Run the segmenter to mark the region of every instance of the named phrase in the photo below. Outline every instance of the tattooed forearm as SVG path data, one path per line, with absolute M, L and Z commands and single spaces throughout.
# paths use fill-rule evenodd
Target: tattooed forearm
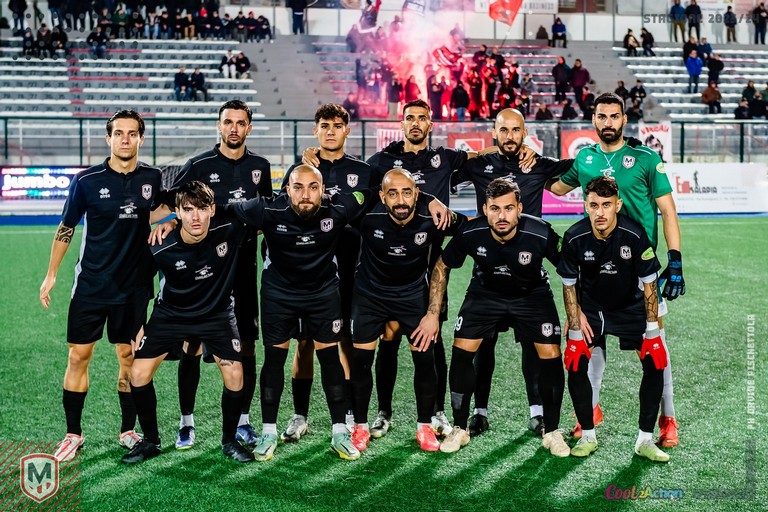
M 644 289 L 645 307 L 647 319 L 648 322 L 654 322 L 658 321 L 658 306 L 657 281 L 653 281 L 652 283 L 644 283 Z
M 74 228 L 67 227 L 62 224 L 60 224 L 55 235 L 55 240 L 60 242 L 67 243 L 71 243 L 74 232 Z
M 434 267 L 430 281 L 429 302 L 428 313 L 439 314 L 441 309 L 443 299 L 446 289 L 449 270 L 447 266 L 443 263 L 442 258 L 439 258 Z
M 572 330 L 579 330 L 580 328 L 578 299 L 577 298 L 575 286 L 569 286 L 563 285 L 563 294 L 568 323 L 568 328 Z

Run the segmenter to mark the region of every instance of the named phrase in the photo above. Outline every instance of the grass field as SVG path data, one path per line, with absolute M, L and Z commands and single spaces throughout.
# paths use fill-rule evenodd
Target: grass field
M 491 430 L 454 455 L 420 453 L 414 440 L 415 417 L 410 356 L 402 349 L 393 432 L 372 444 L 358 462 L 344 462 L 329 451 L 330 424 L 317 379 L 310 412 L 313 434 L 294 445 L 280 445 L 272 462 L 239 465 L 220 455 L 220 378 L 214 366 L 204 367 L 196 415 L 198 444 L 186 454 L 172 449 L 178 418 L 175 362 L 164 363 L 155 378 L 164 455 L 135 467 L 124 467 L 119 460 L 124 452 L 116 445 L 119 417 L 115 380 L 117 363 L 108 342 L 99 342 L 89 376 L 91 384 L 83 419 L 86 446 L 80 456 L 62 469 L 62 476 L 76 464 L 80 474 L 60 491 L 70 497 L 68 504 L 87 510 L 405 511 L 622 510 L 768 511 L 766 436 L 768 401 L 766 257 L 768 250 L 768 217 L 732 218 L 683 218 L 684 268 L 688 293 L 671 305 L 666 325 L 672 354 L 681 444 L 670 451 L 672 461 L 664 466 L 633 457 L 632 449 L 637 430 L 637 393 L 641 372 L 636 356 L 620 352 L 615 339 L 609 340 L 608 364 L 601 399 L 607 422 L 597 429 L 601 448 L 587 460 L 553 458 L 526 429 L 528 408 L 520 369 L 520 350 L 509 335 L 500 340 L 490 408 Z M 77 246 L 72 248 L 62 266 L 50 310 L 41 309 L 37 293 L 46 269 L 54 226 L 0 227 L 0 319 L 0 510 L 36 510 L 18 489 L 18 457 L 62 439 L 65 430 L 60 387 L 66 364 L 66 315 Z M 607 500 L 606 488 L 621 488 L 682 490 L 682 499 Z M 469 273 L 467 266 L 452 275 L 450 293 L 453 319 L 463 296 Z M 748 375 L 748 326 L 754 326 L 755 377 Z M 284 426 L 292 412 L 290 390 L 287 384 L 278 425 Z M 570 399 L 566 390 L 561 427 L 572 427 Z M 559 304 L 562 300 L 559 279 L 551 280 Z M 561 234 L 572 221 L 557 220 L 554 225 Z M 32 444 L 10 457 L 18 441 Z M 257 401 L 250 412 L 253 419 L 261 417 Z M 748 379 L 754 379 L 754 395 L 748 394 Z M 450 321 L 445 328 L 446 339 L 451 341 Z M 42 509 L 57 510 L 63 506 L 44 505 Z

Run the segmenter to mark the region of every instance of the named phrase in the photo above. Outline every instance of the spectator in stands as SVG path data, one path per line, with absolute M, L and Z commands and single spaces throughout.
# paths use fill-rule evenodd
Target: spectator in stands
M 67 29 L 71 28 L 75 30 L 84 31 L 86 30 L 86 17 L 92 19 L 89 14 L 90 4 L 77 0 L 67 0 L 66 4 L 65 17 L 67 20 Z
M 65 22 L 62 10 L 62 0 L 48 0 L 48 7 L 50 12 L 51 18 L 51 26 L 61 25 L 64 26 Z
M 562 41 L 562 47 L 567 49 L 567 30 L 565 25 L 558 16 L 555 21 L 551 28 L 552 32 L 552 37 L 551 44 L 552 48 L 557 46 L 557 41 Z
M 403 87 L 396 75 L 392 75 L 387 87 L 387 97 L 389 118 L 394 120 L 398 119 L 398 111 L 403 92 Z
M 766 29 L 768 22 L 768 14 L 763 1 L 753 11 L 753 23 L 755 27 L 754 44 L 756 45 L 759 43 L 765 45 Z
M 10 0 L 9 7 L 12 13 L 14 22 L 14 36 L 23 36 L 25 29 L 25 13 L 28 7 L 26 0 Z
M 583 90 L 581 103 L 581 107 L 583 112 L 583 119 L 586 120 L 591 121 L 595 110 L 594 101 L 595 103 L 595 97 L 588 86 L 584 86 Z
M 766 82 L 766 87 L 762 92 L 762 97 L 764 102 L 768 102 L 768 82 Z
M 623 80 L 619 80 L 617 83 L 617 88 L 613 92 L 624 100 L 626 100 L 630 95 L 629 90 L 626 88 Z
M 469 88 L 470 99 L 471 99 L 469 112 L 471 121 L 479 118 L 483 117 L 483 101 L 482 97 L 483 91 L 483 82 L 478 72 L 474 68 L 468 72 L 467 81 Z
M 490 118 L 495 119 L 500 111 L 512 106 L 516 94 L 515 89 L 508 78 L 504 78 L 497 93 L 497 99 L 490 113 Z
M 174 15 L 173 10 L 169 16 L 173 21 L 172 26 L 173 24 L 174 37 L 176 40 L 180 40 L 184 38 L 184 28 L 186 20 L 184 16 L 182 16 L 181 9 L 176 9 L 175 14 Z
M 231 23 L 231 29 L 236 41 L 237 40 L 240 43 L 245 43 L 248 38 L 248 30 L 246 17 L 244 15 L 243 11 L 239 11 Z
M 294 35 L 303 34 L 305 33 L 304 22 L 305 21 L 304 14 L 307 7 L 307 0 L 287 0 L 287 3 L 292 12 L 292 30 Z
M 752 118 L 755 119 L 766 117 L 766 106 L 759 91 L 756 91 L 751 101 L 749 101 L 749 107 Z
M 576 58 L 573 68 L 571 69 L 569 82 L 572 87 L 577 102 L 581 108 L 582 112 L 586 110 L 582 100 L 583 94 L 583 89 L 590 81 L 590 75 L 588 70 L 582 66 L 582 61 Z
M 697 0 L 690 0 L 689 5 L 685 8 L 685 12 L 688 23 L 689 29 L 689 36 L 692 36 L 694 29 L 696 32 L 696 38 L 701 40 L 700 30 L 700 26 L 702 18 L 702 13 L 701 9 L 697 4 Z
M 578 112 L 573 108 L 572 103 L 570 99 L 566 99 L 563 103 L 560 119 L 564 121 L 573 120 L 578 119 Z
M 204 75 L 199 67 L 194 69 L 194 72 L 189 77 L 189 81 L 190 95 L 193 101 L 197 101 L 197 94 L 199 91 L 203 93 L 204 102 L 209 102 L 209 94 Z
M 515 97 L 514 104 L 514 108 L 521 112 L 527 118 L 530 114 L 530 98 L 526 92 L 521 92 L 521 94 Z
M 235 59 L 235 65 L 238 78 L 243 79 L 249 79 L 249 72 L 251 68 L 251 63 L 247 56 L 241 50 Z
M 570 67 L 565 63 L 565 59 L 562 57 L 558 57 L 557 64 L 552 69 L 552 73 L 555 83 L 555 101 L 560 102 L 565 100 L 566 94 L 568 87 L 568 83 L 570 76 Z
M 254 11 L 249 11 L 248 15 L 246 19 L 247 35 L 247 41 L 252 42 L 256 41 L 256 34 L 258 22 L 256 20 Z
M 222 58 L 219 66 L 219 70 L 221 71 L 223 78 L 236 78 L 236 67 L 235 58 L 232 53 L 232 50 L 227 50 L 226 54 Z
M 430 74 L 427 80 L 427 86 L 430 106 L 432 113 L 432 120 L 442 120 L 442 97 L 445 91 L 442 83 L 438 81 L 438 78 L 433 69 L 431 69 Z
M 527 91 L 529 95 L 538 92 L 538 87 L 535 82 L 534 82 L 530 73 L 526 73 L 521 83 L 519 84 L 519 88 L 523 89 Z
M 174 22 L 169 15 L 168 11 L 163 11 L 160 16 L 157 22 L 158 26 L 158 30 L 160 38 L 164 40 L 173 39 L 174 35 Z
M 548 108 L 548 106 L 544 103 L 538 103 L 538 109 L 535 115 L 535 121 L 545 121 L 554 119 L 552 112 Z
M 37 51 L 37 47 L 34 35 L 31 28 L 26 28 L 23 35 L 22 42 L 22 55 L 27 56 L 32 56 L 36 55 Z
M 137 39 L 141 37 L 145 30 L 145 20 L 140 11 L 137 9 L 132 11 L 130 15 L 130 37 Z
M 712 46 L 708 42 L 706 37 L 703 37 L 697 47 L 697 52 L 699 56 L 702 60 L 705 65 L 706 65 L 713 52 Z
M 709 114 L 713 114 L 715 113 L 720 114 L 722 111 L 721 104 L 722 96 L 717 87 L 717 82 L 712 81 L 704 91 L 701 96 L 702 103 L 708 105 L 709 109 Z
M 723 17 L 723 22 L 726 28 L 727 38 L 726 38 L 728 43 L 732 42 L 737 44 L 736 33 L 737 18 L 733 10 L 732 6 L 729 5 L 726 12 Z
M 641 105 L 643 102 L 647 95 L 643 85 L 642 81 L 638 79 L 635 86 L 630 90 L 629 95 L 632 101 L 637 100 Z
M 203 25 L 204 27 L 204 38 L 212 38 L 216 40 L 221 40 L 224 36 L 224 28 L 223 23 L 219 15 L 218 10 L 214 10 Z
M 688 89 L 688 93 L 698 93 L 698 85 L 699 77 L 703 68 L 703 63 L 696 50 L 693 50 L 686 61 L 686 68 L 689 76 Z
M 38 30 L 36 40 L 38 56 L 42 58 L 49 58 L 53 56 L 52 33 L 45 23 L 43 23 Z
M 628 122 L 637 122 L 643 119 L 643 113 L 640 102 L 634 101 L 631 107 L 626 112 Z
M 723 63 L 719 54 L 712 54 L 712 57 L 707 61 L 708 75 L 708 82 L 712 82 L 719 83 L 719 78 L 720 74 L 724 68 L 724 63 Z
M 517 62 L 511 62 L 504 72 L 509 79 L 511 86 L 515 88 L 521 88 L 521 71 Z
M 420 99 L 421 92 L 420 88 L 419 88 L 414 75 L 410 75 L 406 82 L 404 90 L 405 97 L 404 101 L 407 103 Z
M 491 54 L 490 58 L 496 70 L 498 76 L 501 77 L 504 69 L 506 65 L 506 60 L 500 52 L 498 47 L 494 47 Z M 515 68 L 517 65 L 515 62 Z
M 128 28 L 129 30 L 130 18 L 123 8 L 119 8 L 112 14 L 111 21 L 113 29 L 113 36 L 124 40 L 127 36 Z
M 626 51 L 626 56 L 638 56 L 637 49 L 639 47 L 639 43 L 633 33 L 632 29 L 628 29 L 627 33 L 623 40 L 623 46 Z
M 354 93 L 350 92 L 347 96 L 342 105 L 343 108 L 349 113 L 349 117 L 351 121 L 360 119 L 360 106 Z
M 232 30 L 235 28 L 232 22 L 232 18 L 230 16 L 226 11 L 224 15 L 221 19 L 222 25 L 222 29 L 221 33 L 222 35 L 222 39 L 232 39 Z
M 458 53 L 463 53 L 465 48 L 465 34 L 464 30 L 460 26 L 458 21 L 453 28 L 449 33 L 452 42 L 451 45 L 451 50 L 460 52 Z
M 111 21 L 112 17 L 107 8 L 105 6 L 98 15 L 97 20 L 98 24 L 102 27 L 103 32 L 108 39 L 114 37 L 113 25 Z
M 474 53 L 472 57 L 472 61 L 474 65 L 475 70 L 479 72 L 486 63 L 486 59 L 488 55 L 488 50 L 487 45 L 481 44 L 479 50 Z
M 544 26 L 540 25 L 537 31 L 535 38 L 541 40 L 550 41 L 550 39 L 546 30 Z
M 268 39 L 270 43 L 274 42 L 270 21 L 263 15 L 259 15 L 257 18 L 256 35 L 256 40 L 260 43 Z
M 674 37 L 674 41 L 678 43 L 677 31 L 680 30 L 681 38 L 680 40 L 685 40 L 685 27 L 686 19 L 685 8 L 680 4 L 680 0 L 674 0 L 674 3 L 670 9 L 669 16 L 672 21 L 673 25 L 672 29 Z
M 643 49 L 643 56 L 648 56 L 655 57 L 656 55 L 652 48 L 654 47 L 654 36 L 645 28 L 641 28 L 641 45 Z
M 470 98 L 462 82 L 458 82 L 451 94 L 450 107 L 455 110 L 457 120 L 463 123 L 466 119 L 466 113 L 470 103 Z
M 377 0 L 375 6 L 371 0 L 366 0 L 359 22 L 360 29 L 367 30 L 376 27 L 379 10 L 381 6 L 381 0 Z
M 738 105 L 734 112 L 735 116 L 735 119 L 752 119 L 751 110 L 750 112 L 749 103 L 747 99 L 742 97 L 740 100 L 739 107 Z
M 63 54 L 64 57 L 68 57 L 71 53 L 69 45 L 68 37 L 65 30 L 63 29 L 61 25 L 56 25 L 52 31 L 52 46 L 55 57 L 59 53 Z
M 181 21 L 181 26 L 184 39 L 190 40 L 196 38 L 196 33 L 197 23 L 192 14 L 193 13 L 188 12 L 185 17 Z
M 184 66 L 180 66 L 179 70 L 174 76 L 174 87 L 176 99 L 178 101 L 186 101 L 190 100 L 191 96 L 190 80 Z
M 757 91 L 754 84 L 754 80 L 749 80 L 747 85 L 741 94 L 742 97 L 747 99 L 748 102 L 751 102 Z
M 86 40 L 87 44 L 91 47 L 94 57 L 98 59 L 104 58 L 106 53 L 106 48 L 108 40 L 107 35 L 104 33 L 102 25 L 97 25 L 94 31 L 90 33 Z
M 683 49 L 683 64 L 686 64 L 688 58 L 693 50 L 697 50 L 697 41 L 695 37 L 691 36 L 688 41 L 684 44 Z

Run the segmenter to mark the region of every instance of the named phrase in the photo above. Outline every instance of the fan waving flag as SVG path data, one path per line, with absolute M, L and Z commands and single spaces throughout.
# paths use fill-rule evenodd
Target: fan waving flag
M 489 5 L 489 15 L 493 20 L 504 23 L 511 26 L 524 0 L 494 0 Z

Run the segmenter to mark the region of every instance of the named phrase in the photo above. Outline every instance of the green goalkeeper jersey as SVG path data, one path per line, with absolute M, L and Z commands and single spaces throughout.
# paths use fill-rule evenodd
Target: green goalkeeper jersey
M 567 185 L 584 189 L 588 183 L 596 177 L 609 176 L 616 180 L 623 206 L 620 212 L 625 214 L 643 226 L 655 251 L 658 244 L 658 208 L 655 199 L 673 192 L 660 157 L 656 152 L 644 146 L 632 147 L 625 143 L 619 150 L 609 153 L 604 152 L 597 143 L 583 148 L 577 154 L 572 168 L 560 178 Z

